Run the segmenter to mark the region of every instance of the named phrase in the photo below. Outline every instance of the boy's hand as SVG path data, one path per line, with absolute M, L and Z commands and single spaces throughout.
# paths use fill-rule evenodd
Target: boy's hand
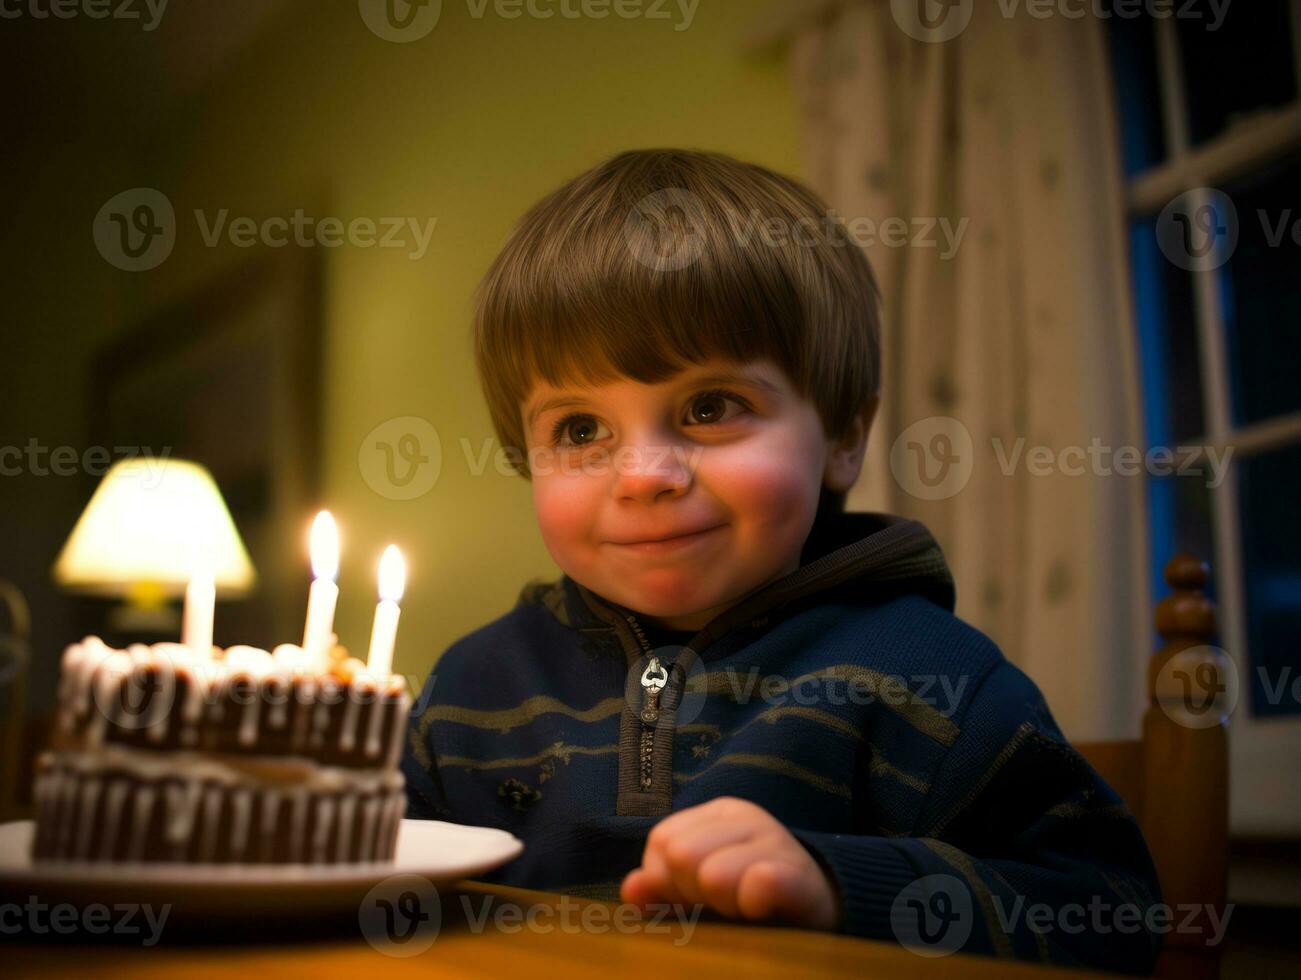
M 813 856 L 780 822 L 759 805 L 736 797 L 721 797 L 665 817 L 650 831 L 640 867 L 630 872 L 621 885 L 621 900 L 644 907 L 653 903 L 702 903 L 731 918 L 754 920 L 778 918 L 798 926 L 826 930 L 839 929 L 842 912 L 836 889 Z

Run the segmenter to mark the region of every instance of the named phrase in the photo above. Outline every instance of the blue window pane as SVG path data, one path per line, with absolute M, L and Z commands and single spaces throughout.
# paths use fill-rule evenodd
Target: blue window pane
M 1234 419 L 1237 424 L 1251 424 L 1301 409 L 1301 285 L 1301 200 L 1296 192 L 1301 185 L 1301 157 L 1293 157 L 1249 179 L 1225 187 L 1238 212 L 1239 242 L 1230 262 L 1219 270 L 1226 322 Z
M 1292 47 L 1292 30 L 1288 0 L 1253 0 L 1249 3 L 1235 2 L 1222 6 L 1222 21 L 1217 28 L 1212 4 L 1202 2 L 1186 6 L 1200 16 L 1175 17 L 1185 85 L 1190 140 L 1195 146 L 1217 136 L 1257 111 L 1288 105 L 1298 97 Z
M 1164 161 L 1168 152 L 1165 142 L 1156 54 L 1155 33 L 1152 20 L 1147 15 L 1136 17 L 1113 16 L 1106 21 L 1121 130 L 1123 162 L 1126 175 L 1130 176 Z
M 1193 275 L 1165 259 L 1157 242 L 1155 217 L 1131 221 L 1131 251 L 1143 391 L 1146 435 L 1149 447 L 1168 446 L 1203 435 L 1205 429 L 1199 349 L 1194 308 Z
M 1301 484 L 1301 446 L 1294 446 L 1243 460 L 1240 464 L 1240 499 L 1247 613 L 1248 657 L 1251 667 L 1249 689 L 1253 715 L 1261 716 L 1301 714 L 1293 684 L 1301 670 L 1301 524 L 1297 512 L 1297 489 Z

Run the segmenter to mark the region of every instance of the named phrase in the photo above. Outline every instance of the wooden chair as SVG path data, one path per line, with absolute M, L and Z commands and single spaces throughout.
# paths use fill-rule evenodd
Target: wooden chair
M 1229 668 L 1222 653 L 1208 645 L 1216 633 L 1214 607 L 1204 594 L 1208 567 L 1193 556 L 1179 554 L 1166 565 L 1164 575 L 1173 592 L 1157 604 L 1154 621 L 1164 644 L 1151 659 L 1147 676 L 1149 704 L 1143 720 L 1141 740 L 1080 743 L 1076 747 L 1126 802 L 1141 826 L 1157 868 L 1165 904 L 1177 910 L 1179 906 L 1214 906 L 1223 918 L 1226 899 L 1228 842 L 1228 773 L 1226 723 L 1220 696 Z M 1212 933 L 1204 911 L 1195 920 L 1202 934 L 1178 930 L 1184 915 L 1176 914 L 1166 935 L 1155 975 L 1163 977 L 1212 978 L 1219 976 L 1220 947 L 1206 944 Z

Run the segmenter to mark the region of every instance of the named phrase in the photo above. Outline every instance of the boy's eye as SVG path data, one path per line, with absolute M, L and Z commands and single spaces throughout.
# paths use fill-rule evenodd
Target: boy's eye
M 565 416 L 556 422 L 552 431 L 552 443 L 561 446 L 582 446 L 598 439 L 603 428 L 595 418 L 589 415 L 573 413 Z
M 749 407 L 745 400 L 732 392 L 721 390 L 714 390 L 697 394 L 689 404 L 683 423 L 687 427 L 717 424 L 728 421 Z M 571 413 L 558 420 L 552 428 L 551 441 L 553 445 L 568 448 L 584 446 L 609 436 L 609 432 L 593 415 L 581 413 Z
M 716 424 L 720 422 L 729 420 L 735 415 L 728 415 L 729 404 L 743 410 L 748 406 L 739 396 L 726 391 L 717 390 L 704 392 L 695 397 L 688 409 L 688 417 L 683 424 L 694 425 Z

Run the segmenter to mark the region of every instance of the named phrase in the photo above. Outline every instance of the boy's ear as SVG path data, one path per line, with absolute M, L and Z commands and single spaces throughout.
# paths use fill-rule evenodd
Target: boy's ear
M 880 400 L 880 395 L 873 395 L 866 403 L 847 431 L 841 438 L 830 443 L 823 479 L 825 488 L 837 493 L 846 493 L 857 480 L 861 471 L 867 440 Z

